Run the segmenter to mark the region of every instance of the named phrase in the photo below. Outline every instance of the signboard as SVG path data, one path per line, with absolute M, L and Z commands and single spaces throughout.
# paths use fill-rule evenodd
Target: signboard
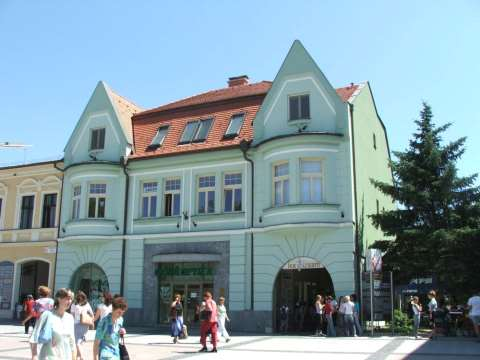
M 320 269 L 325 267 L 321 264 L 321 263 L 314 259 L 305 257 L 299 257 L 290 261 L 283 266 L 283 270 L 296 270 L 301 271 L 299 270 L 314 269 Z
M 391 320 L 392 305 L 391 300 L 391 286 L 389 273 L 376 273 L 364 272 L 362 275 L 362 293 L 363 301 L 364 317 L 368 320 L 372 319 L 371 307 L 373 301 L 373 320 L 376 321 Z M 371 295 L 371 290 L 373 290 L 373 298 Z M 371 282 L 373 279 L 373 285 Z
M 377 249 L 369 249 L 367 252 L 367 258 L 368 260 L 366 266 L 367 264 L 367 271 L 380 272 L 382 271 L 382 254 L 381 250 Z

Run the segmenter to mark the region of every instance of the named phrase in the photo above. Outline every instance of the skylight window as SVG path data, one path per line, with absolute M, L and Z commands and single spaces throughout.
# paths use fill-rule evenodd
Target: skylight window
M 238 136 L 238 135 L 243 124 L 244 119 L 245 115 L 243 114 L 236 114 L 231 117 L 230 122 L 224 137 L 227 138 L 232 138 Z
M 209 118 L 209 119 L 194 121 L 187 123 L 179 143 L 184 144 L 194 142 L 201 142 L 205 141 L 207 137 L 213 121 L 213 118 Z
M 149 147 L 156 148 L 161 146 L 162 145 L 168 131 L 169 127 L 170 126 L 162 126 L 160 127 L 159 127 L 156 134 L 152 140 L 151 145 L 150 143 Z

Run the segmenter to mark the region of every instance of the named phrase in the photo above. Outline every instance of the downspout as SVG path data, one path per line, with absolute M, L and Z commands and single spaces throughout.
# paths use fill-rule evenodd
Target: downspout
M 61 185 L 60 198 L 58 202 L 59 204 L 59 213 L 58 224 L 57 233 L 56 246 L 54 266 L 53 279 L 53 290 L 55 290 L 56 280 L 57 265 L 58 255 L 59 242 L 61 226 L 62 205 L 63 199 L 64 176 L 64 169 L 62 169 L 57 166 L 57 162 L 54 162 L 54 168 L 63 173 Z M 58 161 L 64 161 L 62 160 L 64 159 L 60 160 Z
M 362 300 L 360 294 L 360 288 L 361 290 L 360 281 L 361 281 L 360 274 L 360 260 L 361 256 L 359 244 L 359 232 L 358 209 L 357 188 L 356 171 L 355 148 L 354 123 L 353 125 L 353 104 L 347 103 L 349 111 L 350 125 L 351 130 L 352 154 L 352 162 L 354 199 L 355 217 L 355 249 L 354 253 L 355 279 L 355 292 L 361 309 L 362 304 Z
M 124 207 L 123 229 L 122 250 L 121 266 L 120 285 L 120 295 L 124 297 L 124 285 L 125 273 L 126 251 L 126 245 L 127 223 L 128 211 L 129 189 L 129 175 L 127 171 L 128 158 L 126 156 L 121 158 L 121 163 L 123 171 L 125 175 L 125 193 L 124 200 L 125 198 Z
M 247 152 L 251 145 L 251 141 L 242 140 L 240 143 L 240 148 L 242 152 L 244 159 L 250 163 L 251 167 L 251 188 L 250 213 L 251 217 L 250 222 L 250 235 L 251 255 L 251 266 L 250 270 L 251 272 L 250 291 L 251 299 L 250 310 L 253 311 L 254 309 L 254 236 L 253 232 L 254 222 L 254 161 L 247 156 Z

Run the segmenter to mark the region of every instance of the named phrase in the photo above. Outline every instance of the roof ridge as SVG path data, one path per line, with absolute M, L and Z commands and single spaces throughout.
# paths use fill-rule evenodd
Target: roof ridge
M 227 87 L 216 89 L 206 91 L 202 92 L 172 101 L 152 108 L 146 109 L 142 112 L 148 113 L 153 112 L 167 106 L 170 106 L 177 103 L 197 97 L 202 96 L 209 94 L 213 94 L 232 89 L 236 89 L 250 87 L 265 83 L 272 83 L 272 81 L 264 80 L 258 82 L 242 85 L 231 87 Z M 190 104 L 185 105 L 181 105 L 177 107 L 179 108 L 193 106 Z M 219 100 L 214 100 L 210 102 L 218 101 Z M 249 95 L 244 95 L 247 96 Z M 241 97 L 243 96 L 238 96 Z

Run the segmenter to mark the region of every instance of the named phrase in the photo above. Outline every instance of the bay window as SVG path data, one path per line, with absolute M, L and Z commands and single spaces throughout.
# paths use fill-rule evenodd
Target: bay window
M 317 160 L 300 160 L 301 184 L 301 203 L 321 203 L 323 194 L 322 193 L 322 165 L 321 161 Z
M 274 198 L 273 205 L 276 206 L 280 206 L 285 205 L 289 203 L 289 166 L 288 161 L 284 163 L 278 164 L 274 166 L 273 177 L 273 193 L 274 191 L 273 198 Z
M 90 184 L 89 190 L 88 209 L 88 218 L 105 218 L 106 196 L 106 184 Z

